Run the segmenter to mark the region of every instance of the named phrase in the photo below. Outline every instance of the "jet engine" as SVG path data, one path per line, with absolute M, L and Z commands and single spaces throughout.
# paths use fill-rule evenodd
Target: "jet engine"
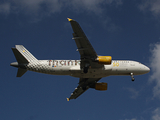
M 110 56 L 97 56 L 99 57 L 95 60 L 98 61 L 99 65 L 100 64 L 110 65 L 112 61 L 112 57 Z
M 98 90 L 103 91 L 107 90 L 107 83 L 95 83 L 95 89 Z

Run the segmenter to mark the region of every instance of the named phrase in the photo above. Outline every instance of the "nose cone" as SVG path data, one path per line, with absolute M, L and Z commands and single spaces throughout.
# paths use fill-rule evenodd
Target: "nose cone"
M 144 73 L 146 73 L 150 72 L 150 68 L 144 65 L 143 69 Z
M 146 69 L 147 73 L 150 72 L 150 68 L 146 66 Z

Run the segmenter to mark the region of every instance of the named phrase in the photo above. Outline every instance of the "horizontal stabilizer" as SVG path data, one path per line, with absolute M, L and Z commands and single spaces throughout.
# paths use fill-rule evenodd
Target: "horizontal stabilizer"
M 24 69 L 18 68 L 17 77 L 20 77 L 27 72 L 27 69 Z

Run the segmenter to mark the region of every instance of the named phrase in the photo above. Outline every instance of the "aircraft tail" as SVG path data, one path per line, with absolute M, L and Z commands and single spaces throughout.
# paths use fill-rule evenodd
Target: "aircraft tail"
M 39 61 L 26 49 L 23 45 L 16 45 L 14 49 L 13 47 L 12 50 L 14 54 L 17 61 L 18 62 L 11 63 L 11 66 L 18 67 L 17 77 L 21 77 L 26 71 L 27 73 L 27 69 L 25 68 L 25 64 L 27 64 L 33 61 L 35 62 Z
M 12 50 L 18 63 L 28 63 L 32 61 L 38 61 L 26 48 L 22 45 L 16 45 L 15 47 L 17 48 L 12 48 Z
M 24 75 L 27 71 L 27 69 L 24 69 L 18 68 L 17 75 L 17 77 L 20 77 Z

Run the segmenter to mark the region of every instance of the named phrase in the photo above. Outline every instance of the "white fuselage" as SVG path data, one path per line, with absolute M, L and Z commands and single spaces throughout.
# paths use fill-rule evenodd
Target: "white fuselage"
M 135 75 L 139 75 L 147 73 L 151 70 L 146 66 L 140 63 L 135 61 L 123 60 L 112 60 L 112 61 L 111 65 L 104 65 L 104 67 L 100 68 L 97 69 L 97 68 L 94 69 L 90 67 L 88 70 L 88 73 L 83 73 L 83 70 L 80 69 L 80 60 L 39 60 L 37 61 L 30 61 L 30 63 L 25 65 L 27 69 L 28 70 L 42 73 L 56 75 L 69 75 L 74 77 L 85 78 L 99 78 L 106 77 L 112 75 L 129 75 L 132 73 Z

